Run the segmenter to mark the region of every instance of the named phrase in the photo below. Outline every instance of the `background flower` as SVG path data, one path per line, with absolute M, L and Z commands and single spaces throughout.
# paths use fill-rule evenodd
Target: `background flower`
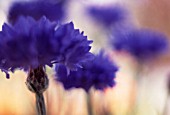
M 95 59 L 89 62 L 83 63 L 83 68 L 80 68 L 76 71 L 71 71 L 69 75 L 66 74 L 66 70 L 65 66 L 61 65 L 57 66 L 56 69 L 57 75 L 57 80 L 62 83 L 65 89 L 76 88 L 82 88 L 87 91 L 92 87 L 93 87 L 96 89 L 103 90 L 108 87 L 111 87 L 115 85 L 115 80 L 114 82 L 115 76 L 115 74 L 118 69 L 112 62 L 108 60 L 108 57 L 105 57 L 103 54 L 103 52 L 100 52 L 100 54 L 95 56 Z
M 124 9 L 126 8 L 124 8 L 119 5 L 112 5 L 108 6 L 89 6 L 87 10 L 89 14 L 94 20 L 98 21 L 98 23 L 100 23 L 105 26 L 108 27 L 116 23 L 121 22 L 127 18 L 127 11 Z
M 16 2 L 18 1 L 12 3 L 9 10 L 8 15 L 8 21 L 12 23 L 14 23 L 17 19 L 18 17 L 22 15 L 23 16 L 30 16 L 37 20 L 39 20 L 42 16 L 46 16 L 49 20 L 54 21 L 58 21 L 62 19 L 65 15 L 65 4 L 67 0 L 59 0 L 53 1 L 38 0 L 36 1 L 20 1 Z
M 163 53 L 167 50 L 168 46 L 168 42 L 166 36 L 159 32 L 148 29 L 126 28 L 123 27 L 118 29 L 114 31 L 113 32 L 113 37 L 112 45 L 115 50 L 121 51 L 125 51 L 129 53 L 137 59 L 139 60 L 143 60 L 152 59 L 159 55 Z

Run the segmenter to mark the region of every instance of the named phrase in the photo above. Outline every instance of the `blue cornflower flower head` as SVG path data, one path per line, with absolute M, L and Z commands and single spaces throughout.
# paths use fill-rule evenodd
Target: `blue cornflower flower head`
M 34 19 L 30 17 L 24 18 L 26 17 L 20 17 L 16 22 L 14 25 L 6 24 L 3 25 L 2 30 L 0 33 L 0 40 L 1 38 L 0 47 L 2 48 L 1 53 L 0 63 L 0 67 L 8 71 L 13 71 L 18 68 L 21 69 L 27 70 L 31 68 L 35 69 L 39 67 L 43 67 L 47 65 L 51 67 L 55 63 L 63 63 L 64 60 L 69 66 L 67 66 L 68 68 L 73 65 L 75 65 L 74 68 L 78 67 L 79 63 L 83 62 L 94 56 L 88 51 L 90 50 L 90 46 L 88 45 L 93 41 L 88 41 L 86 37 L 81 34 L 75 29 L 73 27 L 73 23 L 71 23 L 63 25 L 59 25 L 55 22 L 53 22 L 49 21 L 46 17 L 42 17 L 41 19 L 37 21 Z M 70 28 L 70 24 L 72 28 L 66 31 L 64 28 L 69 26 Z M 79 48 L 83 48 L 79 50 L 85 54 L 80 53 L 78 49 Z M 66 40 L 63 43 L 62 40 Z M 65 49 L 66 50 L 61 50 L 61 49 Z M 69 43 L 70 45 L 66 44 Z M 65 60 L 62 59 L 64 58 Z
M 82 67 L 81 64 L 82 63 L 93 59 L 94 57 L 94 55 L 88 51 L 91 49 L 91 46 L 89 46 L 92 42 L 92 40 L 87 40 L 87 36 L 84 36 L 82 31 L 81 34 L 78 29 L 74 29 L 74 26 L 72 22 L 70 23 L 63 25 L 60 26 L 55 33 L 55 37 L 58 38 L 59 52 L 60 56 L 61 54 L 60 60 L 68 67 L 73 70 L 76 70 L 78 66 L 79 67 Z
M 55 47 L 53 42 L 55 29 L 54 29 L 57 25 L 56 23 L 52 23 L 47 19 L 44 17 L 37 21 L 30 17 L 24 18 L 26 17 L 20 17 L 13 26 L 8 24 L 4 24 L 2 28 L 1 35 L 1 41 L 4 53 L 4 59 L 5 63 L 4 63 L 3 67 L 13 70 L 16 68 L 22 68 L 26 69 L 30 67 L 32 68 L 36 68 L 40 65 L 44 66 L 46 64 L 51 64 L 51 61 L 56 58 L 55 54 Z
M 49 20 L 53 21 L 57 21 L 63 19 L 64 15 L 65 17 L 65 12 L 64 7 L 66 0 L 59 0 L 55 2 L 52 2 L 43 0 L 40 0 L 36 1 L 21 1 L 12 3 L 9 10 L 8 15 L 8 21 L 11 23 L 15 23 L 15 22 L 19 16 L 30 16 L 37 20 L 39 20 L 42 16 L 46 16 Z
M 56 66 L 56 70 L 57 76 L 56 74 L 57 79 L 56 80 L 62 83 L 65 89 L 77 88 L 81 88 L 88 92 L 91 87 L 93 87 L 98 90 L 103 90 L 108 87 L 113 87 L 115 84 L 115 73 L 117 72 L 118 68 L 118 67 L 109 60 L 108 57 L 104 56 L 102 51 L 100 54 L 95 56 L 95 58 L 89 62 L 83 63 L 83 68 L 78 68 L 78 70 L 76 71 L 71 71 L 69 75 L 66 74 L 67 69 L 66 68 L 65 66 L 61 65 Z
M 106 26 L 107 27 L 119 22 L 121 22 L 126 19 L 126 14 L 127 16 L 126 10 L 122 7 L 118 5 L 113 6 L 113 5 L 109 6 L 92 6 L 87 9 L 90 16 L 97 21 L 102 24 Z
M 123 29 L 119 29 L 114 32 L 113 33 L 114 38 L 112 42 L 112 46 L 113 46 L 115 50 L 120 51 L 125 51 L 129 53 L 137 59 L 138 61 L 142 61 L 155 58 L 156 57 L 165 52 L 168 48 L 168 43 L 167 39 L 165 35 L 159 32 L 148 29 L 135 29 L 133 28 L 129 29 L 125 28 Z

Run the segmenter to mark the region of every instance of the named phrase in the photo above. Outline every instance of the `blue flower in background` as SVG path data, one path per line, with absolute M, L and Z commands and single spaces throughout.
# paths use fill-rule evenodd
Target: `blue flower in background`
M 97 6 L 92 6 L 87 9 L 90 16 L 97 21 L 102 24 L 106 26 L 107 27 L 112 25 L 112 24 L 120 22 L 126 19 L 126 14 L 127 16 L 125 9 L 122 7 L 118 5 L 116 6 L 111 5 L 113 6 L 105 6 L 101 7 Z
M 72 22 L 67 24 L 62 25 L 58 25 L 58 24 L 54 22 L 50 22 L 46 17 L 42 17 L 41 19 L 37 21 L 30 17 L 24 18 L 26 17 L 20 17 L 12 27 L 12 25 L 4 24 L 0 33 L 0 40 L 1 38 L 0 45 L 1 49 L 0 66 L 3 70 L 13 71 L 18 68 L 22 69 L 27 70 L 30 68 L 38 68 L 39 66 L 43 66 L 47 65 L 51 67 L 54 63 L 61 63 L 65 62 L 65 64 L 68 68 L 74 66 L 75 67 L 79 67 L 80 63 L 88 60 L 90 60 L 86 58 L 90 58 L 94 56 L 89 52 L 90 48 L 89 44 L 93 42 L 92 41 L 88 41 L 86 36 L 83 36 L 78 30 L 74 29 L 73 24 Z M 79 50 L 82 52 L 79 52 L 78 48 L 82 48 Z
M 112 46 L 113 46 L 115 50 L 121 51 L 125 51 L 129 53 L 133 56 L 140 61 L 142 60 L 146 60 L 151 58 L 155 58 L 155 56 L 157 56 L 161 54 L 167 50 L 168 46 L 168 42 L 166 38 L 162 33 L 154 31 L 147 29 L 137 29 L 123 28 L 121 29 L 122 28 L 115 30 L 113 33 L 113 37 L 114 37 L 111 42 L 112 42 Z
M 84 68 L 80 68 L 76 71 L 71 71 L 69 75 L 67 75 L 66 71 L 67 71 L 65 66 L 62 65 L 56 66 L 57 78 L 56 80 L 62 83 L 65 89 L 76 88 L 82 88 L 86 91 L 88 92 L 91 87 L 95 87 L 94 88 L 99 90 L 103 90 L 108 87 L 111 87 L 115 85 L 115 80 L 114 82 L 115 76 L 115 74 L 118 69 L 112 62 L 108 60 L 108 57 L 105 57 L 103 54 L 103 52 L 100 52 L 100 54 L 95 56 L 94 60 L 84 63 L 83 63 L 82 67 Z
M 23 16 L 30 16 L 37 20 L 39 20 L 42 16 L 46 16 L 49 20 L 53 21 L 57 21 L 63 19 L 63 16 L 64 18 L 66 12 L 65 11 L 64 5 L 65 5 L 66 0 L 59 0 L 55 2 L 54 1 L 54 0 L 50 2 L 51 1 L 39 0 L 37 1 L 25 1 L 15 2 L 11 4 L 8 14 L 8 20 L 10 23 L 14 23 L 17 19 L 18 17 L 22 15 Z

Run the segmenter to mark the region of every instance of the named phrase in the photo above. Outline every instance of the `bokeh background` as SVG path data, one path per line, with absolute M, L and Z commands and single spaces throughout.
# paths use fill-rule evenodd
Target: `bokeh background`
M 170 115 L 170 104 L 168 104 L 169 99 L 168 98 L 168 90 L 167 86 L 170 75 L 170 54 L 168 53 L 160 57 L 153 61 L 148 62 L 142 65 L 142 69 L 140 71 L 140 83 L 136 82 L 135 78 L 136 72 L 138 68 L 138 64 L 136 60 L 127 53 L 118 53 L 110 49 L 107 43 L 107 35 L 108 33 L 104 27 L 94 21 L 90 17 L 86 12 L 86 8 L 91 5 L 102 5 L 106 6 L 111 4 L 115 5 L 116 4 L 120 5 L 128 10 L 128 20 L 134 24 L 140 27 L 144 27 L 153 29 L 162 32 L 170 38 L 170 1 L 168 0 L 100 0 L 71 0 L 67 3 L 66 12 L 67 10 L 67 15 L 64 22 L 68 22 L 73 21 L 76 28 L 78 28 L 82 31 L 84 31 L 88 38 L 94 40 L 91 52 L 96 53 L 102 48 L 107 49 L 110 57 L 119 66 L 119 70 L 116 76 L 116 81 L 117 83 L 115 87 L 107 89 L 104 92 L 91 90 L 91 96 L 91 100 L 93 111 L 95 115 Z M 11 73 L 11 78 L 7 80 L 4 73 L 0 73 L 0 115 L 35 115 L 35 99 L 34 95 L 28 90 L 25 84 L 27 73 L 20 71 L 16 71 L 15 73 Z M 73 89 L 69 91 L 65 91 L 61 84 L 54 81 L 54 74 L 53 69 L 47 68 L 47 72 L 50 79 L 50 85 L 48 89 L 44 94 L 47 108 L 47 115 L 88 115 L 87 110 L 86 93 L 81 89 Z M 7 15 L 10 4 L 15 0 L 0 0 L 0 29 L 4 22 L 7 22 Z M 140 93 L 139 97 L 139 103 L 135 114 L 131 112 L 134 106 L 136 98 L 137 93 Z

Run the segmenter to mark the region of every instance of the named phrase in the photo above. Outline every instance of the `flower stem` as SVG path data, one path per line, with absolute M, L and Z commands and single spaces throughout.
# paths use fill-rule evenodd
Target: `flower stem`
M 44 99 L 43 93 L 36 93 L 36 100 L 37 114 L 40 115 L 46 115 L 46 109 Z
M 31 92 L 35 93 L 36 97 L 36 103 L 37 111 L 37 115 L 46 115 L 46 110 L 45 103 L 43 95 L 43 92 L 47 89 L 49 84 L 49 80 L 45 72 L 43 67 L 40 66 L 40 67 L 34 69 L 30 69 L 26 82 L 27 87 Z
M 91 96 L 89 91 L 87 94 L 87 103 L 88 115 L 93 115 L 92 107 L 91 103 L 92 105 L 91 100 Z
M 170 96 L 170 75 L 168 75 L 168 77 L 167 82 L 168 80 L 167 85 L 167 90 L 168 88 L 167 96 L 166 97 L 164 106 L 162 115 L 168 115 L 168 109 Z

